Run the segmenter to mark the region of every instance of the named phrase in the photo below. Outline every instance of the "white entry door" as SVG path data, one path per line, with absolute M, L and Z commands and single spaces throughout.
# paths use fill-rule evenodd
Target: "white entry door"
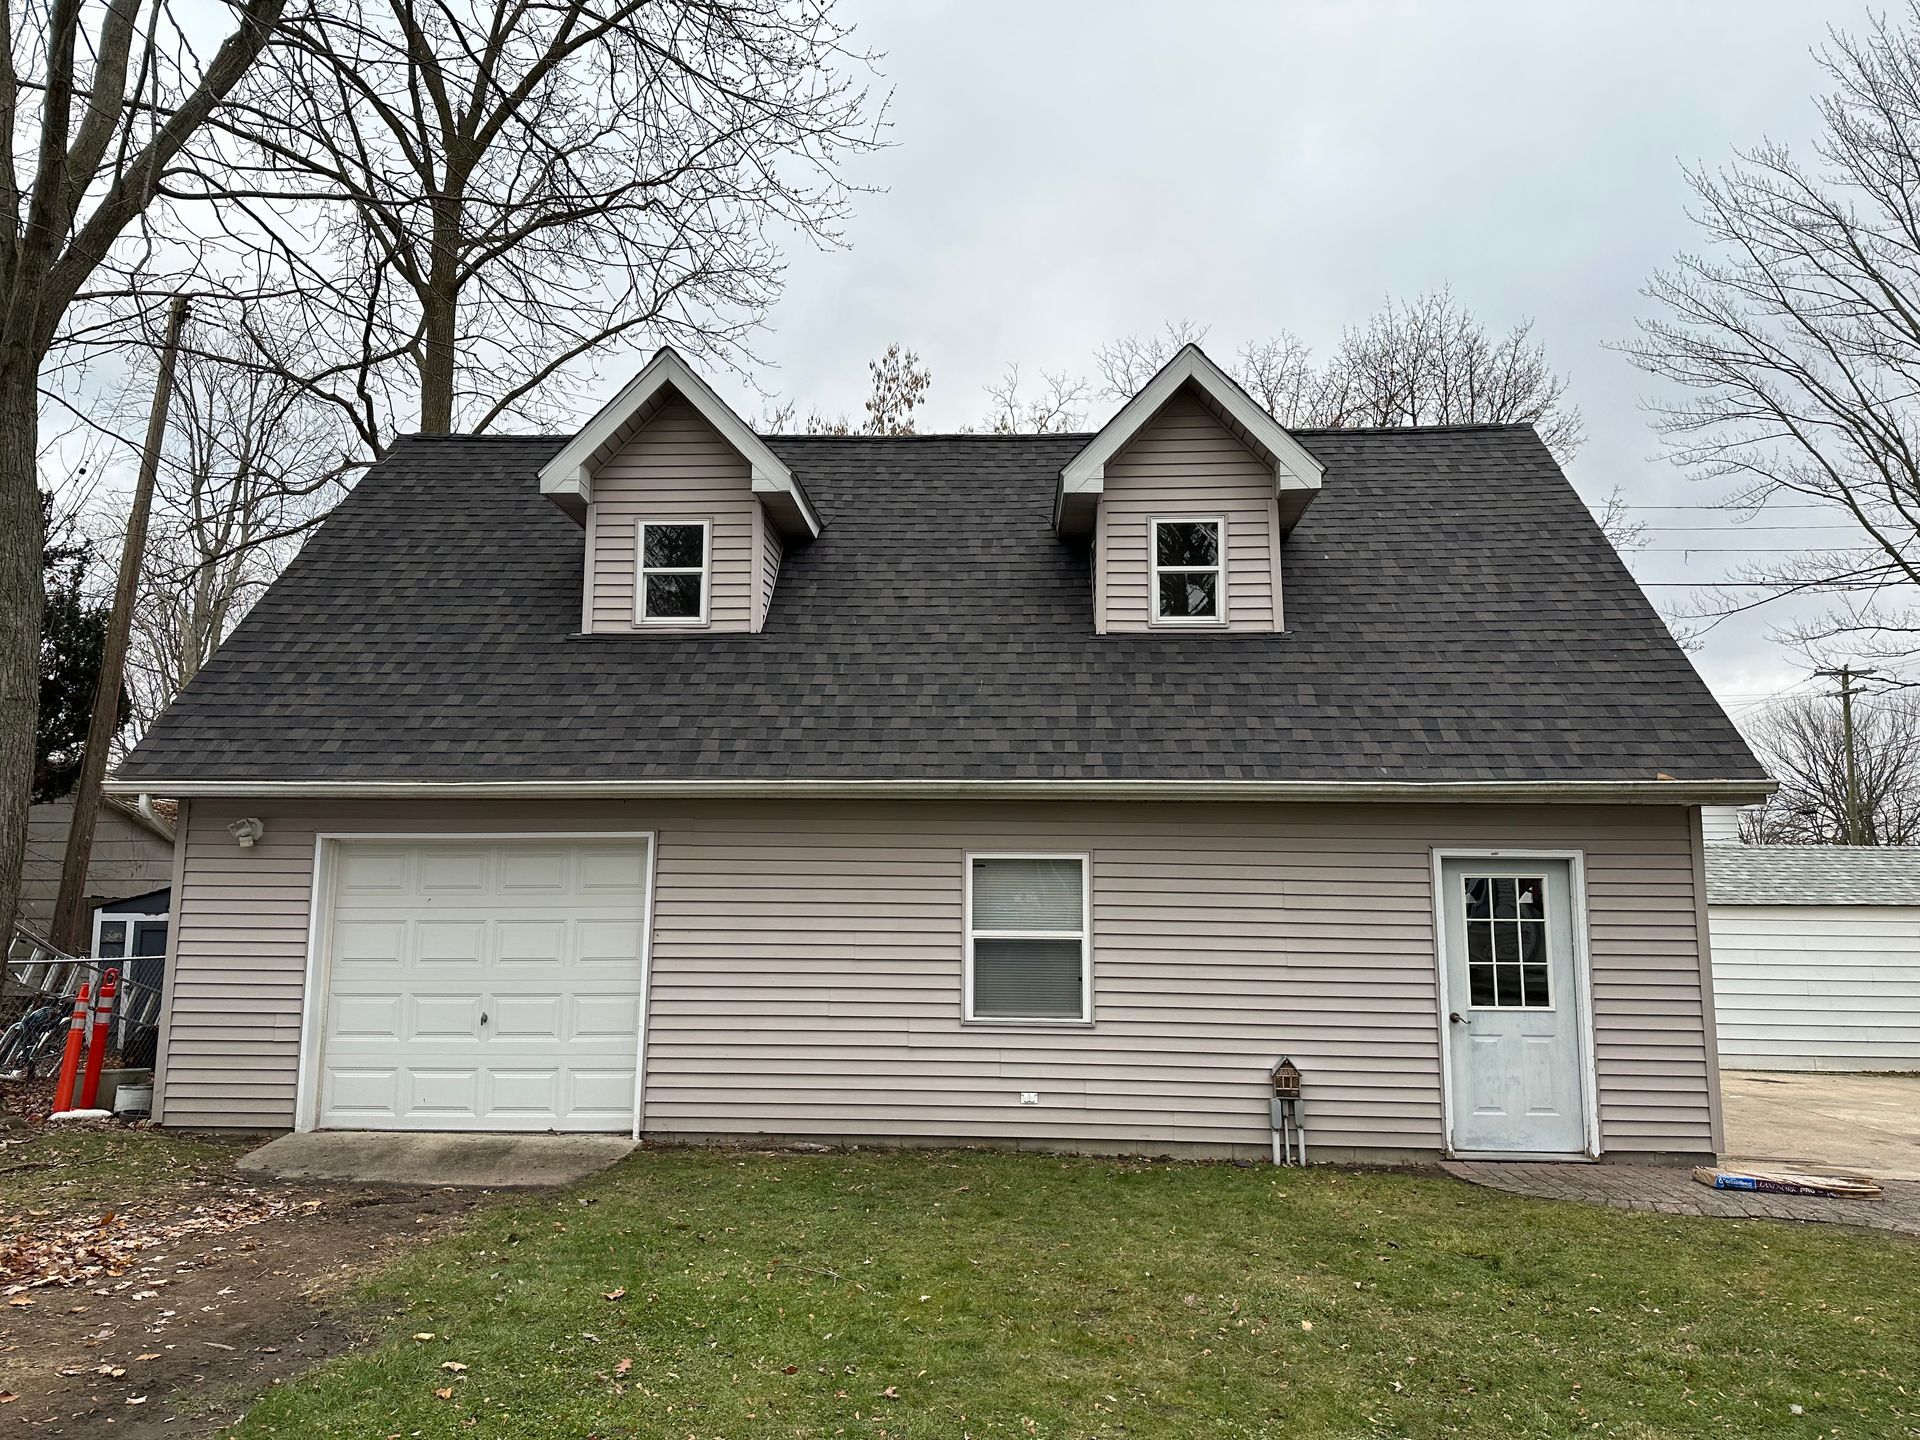
M 331 904 L 326 926 L 326 990 L 318 1072 L 317 1123 L 322 1128 L 512 1131 L 625 1131 L 633 1127 L 646 920 L 647 840 L 625 839 L 337 841 L 331 859 Z
M 1581 995 L 1574 955 L 1570 871 L 1567 860 L 1465 859 L 1442 861 L 1446 1030 L 1449 1048 L 1451 1148 L 1465 1153 L 1580 1154 L 1586 1145 L 1586 1067 L 1583 1046 L 1585 996 Z

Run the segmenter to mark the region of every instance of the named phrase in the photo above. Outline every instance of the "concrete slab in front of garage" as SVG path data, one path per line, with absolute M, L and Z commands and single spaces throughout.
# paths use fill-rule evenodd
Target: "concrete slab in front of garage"
M 1920 1181 L 1920 1075 L 1721 1071 L 1728 1157 L 1732 1160 L 1818 1171 L 1824 1168 L 1864 1171 L 1881 1179 Z
M 484 1134 L 320 1131 L 284 1135 L 242 1157 L 238 1169 L 278 1179 L 496 1189 L 551 1187 L 574 1183 L 605 1169 L 638 1148 L 627 1136 L 576 1134 Z

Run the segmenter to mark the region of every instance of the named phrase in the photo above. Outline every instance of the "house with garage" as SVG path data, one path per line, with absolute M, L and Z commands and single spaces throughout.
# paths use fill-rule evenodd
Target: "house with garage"
M 1529 426 L 1287 431 L 1191 346 L 1091 435 L 812 437 L 758 435 L 673 351 L 661 351 L 575 436 L 403 438 L 371 471 L 117 771 L 115 791 L 181 799 L 157 1117 L 173 1127 L 618 1131 L 662 1142 L 793 1138 L 1225 1155 L 1268 1153 L 1271 1066 L 1297 1064 L 1314 1158 L 1706 1156 L 1721 1143 L 1700 807 L 1761 799 L 1769 782 Z

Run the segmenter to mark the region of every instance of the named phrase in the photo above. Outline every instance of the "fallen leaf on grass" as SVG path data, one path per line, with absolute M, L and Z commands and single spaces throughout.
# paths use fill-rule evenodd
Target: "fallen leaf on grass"
M 148 1352 L 139 1354 L 135 1358 L 139 1361 L 149 1361 L 156 1360 L 162 1357 L 160 1352 Z
M 887 1386 L 881 1393 L 881 1397 L 891 1400 L 896 1400 L 900 1398 L 896 1386 Z
M 435 1338 L 433 1332 L 418 1332 L 413 1334 L 412 1339 L 418 1342 L 432 1341 Z
M 790 1364 L 782 1368 L 782 1374 L 792 1375 L 797 1373 L 799 1366 Z
M 455 1373 L 463 1372 L 467 1370 L 468 1366 L 462 1362 L 454 1361 L 448 1361 L 441 1364 L 440 1368 L 447 1371 Z
M 625 1376 L 631 1369 L 633 1362 L 630 1358 L 623 1358 L 617 1364 L 614 1372 L 616 1376 Z
M 16 1402 L 19 1397 L 13 1392 L 7 1391 L 5 1392 L 0 1392 L 0 1405 Z
M 450 1387 L 438 1388 L 433 1392 L 437 1399 L 448 1400 L 452 1398 L 454 1390 Z
M 603 1298 L 609 1301 L 617 1301 L 623 1298 L 627 1293 L 626 1287 L 619 1287 L 609 1292 L 603 1293 Z

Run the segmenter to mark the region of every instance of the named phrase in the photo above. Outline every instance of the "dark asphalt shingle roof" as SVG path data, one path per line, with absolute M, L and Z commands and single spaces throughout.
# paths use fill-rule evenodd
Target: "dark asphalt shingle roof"
M 370 472 L 120 768 L 123 779 L 1026 778 L 1345 780 L 1742 779 L 1762 772 L 1528 427 L 1300 432 L 1327 468 L 1323 489 L 1282 551 L 1286 634 L 1094 635 L 1088 549 L 1060 541 L 1049 526 L 1058 473 L 1087 437 L 774 438 L 769 442 L 806 485 L 827 526 L 820 540 L 788 550 L 767 625 L 760 635 L 579 637 L 583 532 L 537 492 L 536 472 L 561 438 L 407 438 Z
M 1920 907 L 1920 847 L 1768 846 L 1710 845 L 1704 850 L 1709 903 L 1729 905 L 1786 905 L 1801 906 L 1864 905 Z

